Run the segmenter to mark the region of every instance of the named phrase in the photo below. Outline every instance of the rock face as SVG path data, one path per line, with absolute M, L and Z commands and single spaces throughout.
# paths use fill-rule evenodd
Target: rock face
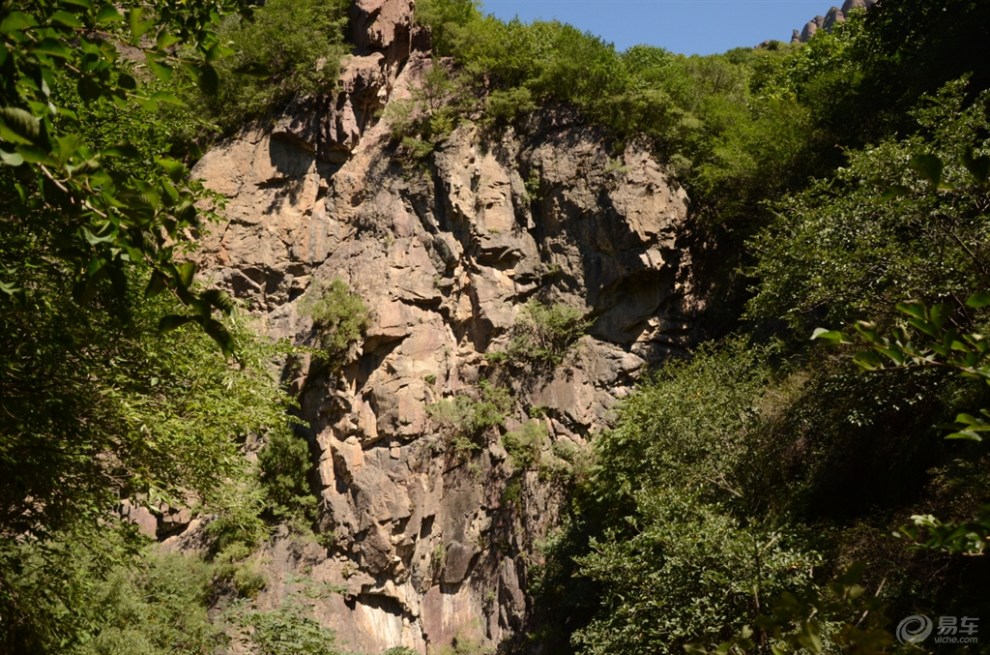
M 841 8 L 832 7 L 825 16 L 817 16 L 806 24 L 801 31 L 793 30 L 791 43 L 808 42 L 820 29 L 829 30 L 837 24 L 845 21 L 852 10 L 869 10 L 875 5 L 877 0 L 845 0 Z
M 285 374 L 299 394 L 314 458 L 323 532 L 334 536 L 330 548 L 279 541 L 269 549 L 269 584 L 257 602 L 276 605 L 300 573 L 344 590 L 320 602 L 316 613 L 351 651 L 378 652 L 400 644 L 427 653 L 464 639 L 493 644 L 520 633 L 528 615 L 526 580 L 539 555 L 536 545 L 555 524 L 560 474 L 591 433 L 609 425 L 609 410 L 645 366 L 689 344 L 690 260 L 683 246 L 688 199 L 650 154 L 633 144 L 612 157 L 598 134 L 561 110 L 545 112 L 524 129 L 487 130 L 466 121 L 423 163 L 398 156 L 387 119 L 375 119 L 388 104 L 407 98 L 432 64 L 425 35 L 410 22 L 409 0 L 358 0 L 353 19 L 359 51 L 344 63 L 341 90 L 335 97 L 308 100 L 293 108 L 271 129 L 250 130 L 205 155 L 196 173 L 227 199 L 226 222 L 205 238 L 201 254 L 205 268 L 248 305 L 271 335 L 313 344 L 313 323 L 300 311 L 300 301 L 316 281 L 340 278 L 362 297 L 371 312 L 371 325 L 343 368 L 332 370 L 303 361 Z M 588 319 L 588 329 L 557 366 L 496 365 L 486 354 L 505 351 L 528 301 L 574 307 Z M 509 390 L 515 400 L 501 427 L 481 434 L 475 450 L 457 449 L 451 430 L 430 416 L 430 405 L 458 394 L 480 398 L 480 381 Z M 532 419 L 545 437 L 536 447 L 542 470 L 518 470 L 498 437 Z

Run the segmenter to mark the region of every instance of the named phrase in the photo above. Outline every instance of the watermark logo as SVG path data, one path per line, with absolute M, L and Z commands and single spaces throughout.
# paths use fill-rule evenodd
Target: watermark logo
M 896 638 L 903 644 L 921 644 L 935 632 L 933 643 L 938 644 L 974 644 L 978 642 L 979 617 L 940 616 L 937 620 L 937 628 L 932 619 L 924 615 L 911 615 L 901 620 L 896 629 Z
M 912 644 L 921 643 L 930 636 L 933 630 L 933 623 L 931 619 L 924 615 L 913 615 L 907 617 L 900 622 L 897 627 L 896 632 L 897 639 L 903 644 Z

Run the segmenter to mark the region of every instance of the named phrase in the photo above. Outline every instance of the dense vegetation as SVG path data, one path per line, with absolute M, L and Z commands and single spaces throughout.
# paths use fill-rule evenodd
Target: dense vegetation
M 286 410 L 291 403 L 268 371 L 280 349 L 257 341 L 229 295 L 198 282 L 189 255 L 197 229 L 210 219 L 210 195 L 188 173 L 201 144 L 189 139 L 216 131 L 216 115 L 191 111 L 186 103 L 215 107 L 217 94 L 238 108 L 237 118 L 265 116 L 277 104 L 334 76 L 344 5 L 310 2 L 309 31 L 283 29 L 292 5 L 272 2 L 256 11 L 250 28 L 231 14 L 238 2 L 157 2 L 47 1 L 2 3 L 0 23 L 0 336 L 0 653 L 212 653 L 231 633 L 250 625 L 261 640 L 273 620 L 287 639 L 303 639 L 297 652 L 330 653 L 329 636 L 307 624 L 306 607 L 292 606 L 277 615 L 229 611 L 219 623 L 206 616 L 219 597 L 249 596 L 265 583 L 251 567 L 249 555 L 270 528 L 265 519 L 291 521 L 301 534 L 309 529 L 313 501 L 305 476 L 311 462 L 307 443 L 294 436 Z M 212 561 L 149 554 L 145 539 L 118 511 L 123 501 L 156 514 L 190 506 L 207 519 Z M 249 467 L 244 451 L 260 449 L 259 466 Z M 257 90 L 260 73 L 282 83 Z M 312 58 L 327 55 L 330 65 L 316 73 Z
M 427 158 L 460 121 L 479 120 L 487 131 L 522 128 L 537 108 L 569 112 L 597 125 L 616 148 L 640 138 L 668 162 L 693 199 L 697 260 L 720 263 L 700 270 L 712 310 L 698 318 L 709 340 L 690 359 L 656 370 L 620 408 L 616 428 L 595 438 L 593 463 L 569 479 L 570 505 L 536 584 L 531 642 L 556 653 L 738 652 L 890 652 L 897 621 L 911 614 L 988 617 L 989 458 L 980 438 L 990 427 L 988 354 L 990 165 L 990 5 L 980 0 L 890 0 L 801 46 L 777 45 L 690 58 L 642 45 L 623 51 L 562 23 L 507 23 L 482 15 L 475 0 L 418 0 L 418 20 L 431 25 L 438 55 L 447 56 L 408 103 L 390 108 L 396 138 L 413 158 Z M 265 585 L 251 555 L 275 522 L 288 523 L 299 538 L 309 538 L 315 503 L 305 476 L 311 454 L 286 417 L 287 399 L 266 371 L 274 351 L 256 342 L 228 296 L 198 283 L 187 255 L 207 195 L 187 171 L 210 136 L 271 116 L 294 99 L 334 83 L 349 3 L 270 0 L 252 8 L 227 0 L 197 3 L 42 0 L 2 3 L 0 30 L 0 336 L 0 653 L 210 653 L 236 633 L 264 653 L 334 653 L 333 636 L 312 619 L 303 592 L 269 613 L 243 604 Z M 115 509 L 123 498 L 160 512 L 162 504 L 195 505 L 209 521 L 207 559 L 154 555 Z M 584 329 L 582 317 L 565 307 L 532 305 L 503 358 L 509 366 L 552 366 Z M 336 280 L 308 299 L 321 355 L 332 368 L 366 327 L 367 309 Z M 458 449 L 470 452 L 483 432 L 502 422 L 510 400 L 496 386 L 430 408 Z M 530 422 L 503 438 L 515 470 L 532 468 L 547 434 Z M 257 467 L 246 466 L 243 452 L 259 448 Z M 139 54 L 125 59 L 121 42 Z

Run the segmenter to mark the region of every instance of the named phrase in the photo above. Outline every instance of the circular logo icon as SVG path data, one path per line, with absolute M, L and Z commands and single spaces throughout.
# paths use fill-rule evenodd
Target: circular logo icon
M 907 617 L 900 622 L 897 627 L 896 632 L 897 639 L 903 644 L 913 644 L 920 643 L 929 637 L 933 629 L 933 623 L 931 619 L 924 615 L 913 615 Z

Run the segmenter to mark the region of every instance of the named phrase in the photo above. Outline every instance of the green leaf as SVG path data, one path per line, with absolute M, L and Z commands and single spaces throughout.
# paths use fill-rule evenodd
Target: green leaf
M 17 153 L 28 163 L 40 164 L 50 166 L 58 166 L 49 153 L 31 145 L 18 145 L 16 148 Z
M 145 290 L 145 297 L 153 297 L 158 295 L 168 287 L 168 280 L 164 274 L 157 270 L 152 273 L 152 274 L 148 284 Z
M 174 182 L 178 182 L 183 179 L 186 173 L 186 168 L 183 163 L 175 159 L 163 157 L 156 160 L 157 163 L 164 169 L 166 173 Z
M 802 632 L 798 634 L 797 639 L 800 644 L 806 649 L 816 654 L 823 652 L 823 643 L 817 632 L 817 628 L 808 622 L 803 627 Z
M 31 113 L 21 108 L 15 107 L 1 107 L 0 112 L 0 138 L 13 142 L 27 145 L 31 144 L 40 136 L 40 121 Z
M 941 330 L 945 324 L 949 311 L 949 307 L 943 303 L 938 303 L 940 304 L 933 305 L 930 310 L 930 319 L 932 324 L 937 328 Z
M 223 353 L 229 357 L 235 355 L 235 342 L 232 336 L 223 324 L 214 319 L 207 319 L 201 323 L 204 329 L 207 333 L 220 347 Z
M 180 98 L 173 94 L 165 91 L 160 91 L 153 93 L 149 98 L 155 102 L 167 104 L 179 107 L 185 107 L 186 105 Z
M 967 306 L 974 309 L 980 309 L 990 305 L 990 291 L 982 291 L 972 294 L 966 301 Z
M 137 45 L 144 34 L 154 26 L 154 21 L 146 21 L 142 20 L 143 10 L 139 7 L 135 7 L 130 10 L 127 15 L 131 34 L 131 45 Z
M 943 162 L 938 156 L 931 154 L 919 154 L 912 156 L 910 163 L 911 168 L 937 188 L 940 183 L 943 169 Z
M 92 101 L 97 99 L 102 96 L 104 92 L 104 88 L 92 78 L 88 76 L 79 77 L 77 84 L 77 91 L 82 99 L 88 101 Z
M 867 351 L 857 354 L 854 358 L 854 363 L 861 368 L 867 371 L 872 371 L 882 368 L 883 363 L 878 353 L 874 351 Z
M 84 24 L 80 21 L 78 17 L 73 14 L 63 10 L 59 10 L 52 15 L 50 19 L 51 23 L 56 23 L 72 29 L 80 29 L 84 27 Z
M 929 336 L 933 337 L 937 337 L 937 329 L 935 325 L 929 321 L 917 318 L 911 318 L 907 320 L 909 324 L 919 331 L 924 333 Z
M 13 11 L 0 22 L 0 33 L 5 34 L 10 34 L 14 32 L 26 29 L 37 25 L 36 21 L 31 15 L 18 11 Z
M 201 90 L 207 95 L 216 95 L 219 85 L 219 77 L 215 69 L 210 64 L 205 64 L 201 66 L 194 67 L 194 74 L 196 75 L 197 83 Z
M 958 424 L 973 426 L 971 425 L 978 425 L 982 423 L 982 421 L 971 415 L 966 413 L 959 413 L 954 421 Z
M 218 60 L 223 56 L 230 53 L 230 49 L 223 47 L 220 43 L 216 43 L 205 53 L 205 59 L 207 63 L 212 63 Z
M 130 144 L 118 144 L 101 151 L 101 155 L 105 157 L 139 158 L 141 155 L 140 151 L 134 146 Z
M 199 315 L 198 320 L 205 320 L 210 318 L 212 313 L 212 308 L 210 304 L 200 296 L 191 296 L 184 300 L 186 304 L 196 311 Z
M 137 87 L 137 80 L 133 76 L 126 74 L 121 73 L 118 77 L 117 83 L 120 88 L 126 90 L 135 90 Z
M 172 78 L 173 70 L 170 66 L 161 63 L 149 57 L 146 62 L 148 67 L 157 78 L 162 81 L 168 81 Z
M 951 440 L 965 440 L 979 442 L 983 441 L 983 437 L 973 430 L 963 430 L 961 431 L 955 432 L 948 435 L 944 438 Z
M 179 283 L 185 288 L 187 289 L 191 286 L 197 267 L 196 262 L 184 262 L 177 264 L 175 268 Z
M 905 354 L 902 350 L 893 348 L 878 348 L 877 351 L 888 358 L 897 366 L 902 366 L 905 361 Z
M 71 50 L 62 42 L 56 39 L 46 38 L 30 49 L 33 53 L 64 59 L 69 59 L 72 55 Z
M 926 318 L 926 308 L 924 304 L 917 301 L 909 301 L 896 304 L 896 309 L 901 312 L 915 318 L 925 320 Z
M 180 195 L 174 184 L 169 179 L 162 179 L 159 183 L 159 187 L 165 194 L 169 201 L 168 205 L 171 205 L 179 201 Z M 171 234 L 175 232 L 174 226 L 173 228 L 167 231 Z
M 855 599 L 861 597 L 867 590 L 862 586 L 857 584 L 849 587 L 847 591 L 848 598 Z
M 202 298 L 208 302 L 214 307 L 223 313 L 228 314 L 233 311 L 236 305 L 234 299 L 225 291 L 217 289 L 210 289 L 202 294 Z
M 82 227 L 83 236 L 88 243 L 93 246 L 113 241 L 115 239 L 115 235 L 113 231 L 106 235 L 100 236 L 95 235 L 86 227 Z
M 910 195 L 911 189 L 903 185 L 890 185 L 885 188 L 881 198 L 886 201 L 896 198 Z
M 99 11 L 96 16 L 96 22 L 99 24 L 104 24 L 122 21 L 124 17 L 117 8 L 112 5 L 104 5 Z
M 165 333 L 176 329 L 193 321 L 194 317 L 179 315 L 166 315 L 159 320 L 158 327 L 158 331 Z
M 166 30 L 159 31 L 156 41 L 156 48 L 159 50 L 164 50 L 181 42 L 181 38 L 179 36 L 172 34 Z
M 837 331 L 832 331 L 819 327 L 814 330 L 811 337 L 811 340 L 819 340 L 828 341 L 834 343 L 843 343 L 843 336 L 841 332 Z
M 0 150 L 0 157 L 5 165 L 16 167 L 22 165 L 25 161 L 22 155 L 15 152 L 12 153 Z
M 879 338 L 874 322 L 864 321 L 857 321 L 854 328 L 866 339 L 871 342 L 876 342 Z

